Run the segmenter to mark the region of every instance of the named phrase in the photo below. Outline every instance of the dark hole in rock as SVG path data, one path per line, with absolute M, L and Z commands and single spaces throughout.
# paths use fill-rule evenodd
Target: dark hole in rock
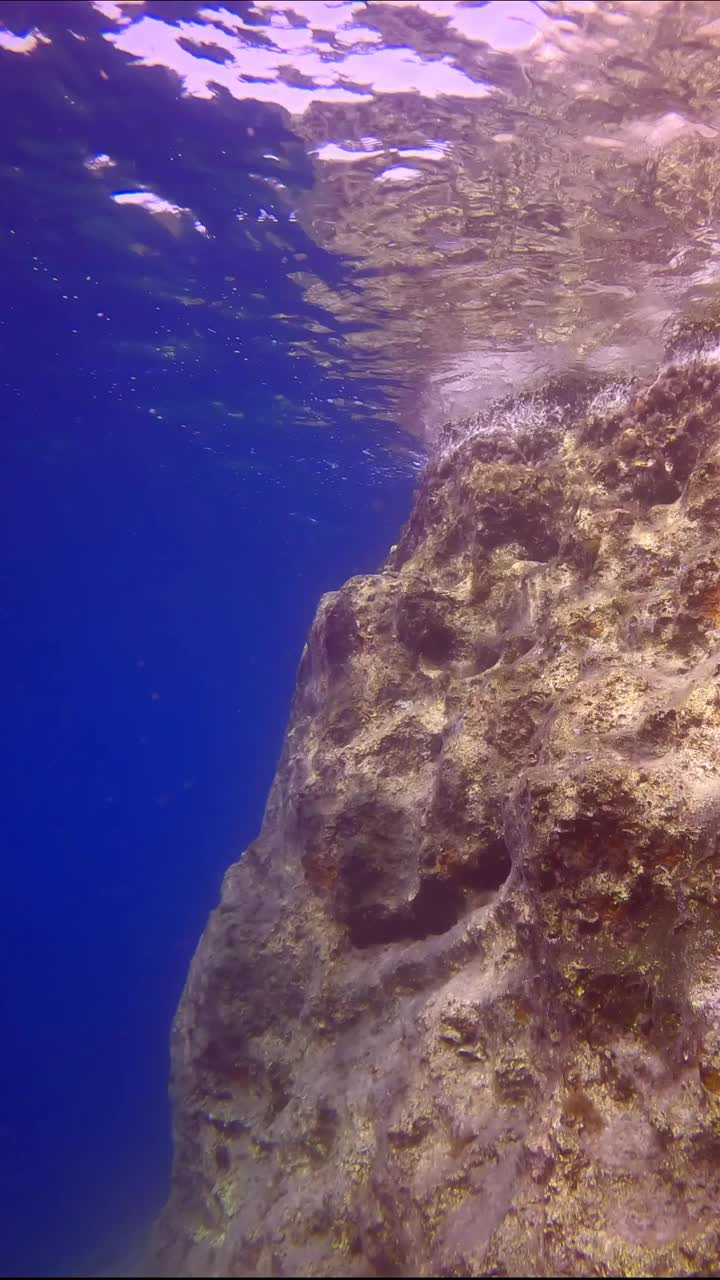
M 501 651 L 501 643 L 497 640 L 481 640 L 476 644 L 474 654 L 474 672 L 478 674 L 491 668 L 496 664 L 499 659 Z
M 668 473 L 667 479 L 662 481 L 658 486 L 655 499 L 656 505 L 669 505 L 676 501 L 680 496 L 682 491 L 682 485 Z
M 401 642 L 415 655 L 437 665 L 445 663 L 456 654 L 458 639 L 453 628 L 445 621 L 441 614 L 441 605 L 435 600 L 429 600 L 420 596 L 409 596 L 402 602 L 397 623 L 397 635 Z
M 485 892 L 499 889 L 509 876 L 512 866 L 509 852 L 503 839 L 499 836 L 497 839 L 484 845 L 477 863 L 467 868 L 463 873 L 463 884 L 476 891 Z
M 586 934 L 590 935 L 599 933 L 602 928 L 602 917 L 597 913 L 588 913 L 583 915 L 579 916 L 577 923 L 578 932 L 582 934 Z
M 613 1026 L 628 1030 L 632 1029 L 638 1020 L 647 1015 L 651 1005 L 651 993 L 648 984 L 641 978 L 633 979 L 626 975 L 610 974 L 597 974 L 588 982 L 586 990 L 586 1015 L 595 1020 L 596 1029 L 600 1020 Z
M 459 920 L 464 900 L 464 894 L 461 886 L 450 881 L 428 878 L 422 882 L 418 891 L 412 901 L 395 910 L 379 904 L 349 911 L 348 923 L 352 944 L 362 947 L 400 941 L 417 940 L 447 932 Z
M 646 916 L 652 908 L 657 895 L 657 890 L 650 877 L 646 875 L 640 875 L 632 889 L 626 905 L 626 914 L 629 920 L 639 920 Z
M 684 436 L 670 443 L 666 450 L 672 479 L 679 485 L 685 485 L 697 461 L 698 454 L 701 446 L 699 441 Z
M 541 891 L 549 891 L 555 888 L 557 883 L 557 876 L 555 871 L 550 865 L 541 865 L 538 870 L 537 875 L 537 880 L 538 886 Z
M 339 875 L 344 886 L 356 903 L 360 904 L 366 894 L 377 891 L 382 879 L 382 861 L 375 861 L 368 849 L 359 844 L 344 852 L 339 864 Z M 378 849 L 382 850 L 385 843 L 379 833 L 373 832 Z
M 230 1154 L 226 1145 L 218 1145 L 215 1150 L 215 1161 L 218 1169 L 222 1171 L 227 1171 L 230 1167 Z
M 410 923 L 410 937 L 422 938 L 434 934 L 441 934 L 451 928 L 458 920 L 463 902 L 463 894 L 459 887 L 447 881 L 426 879 L 422 882 L 418 893 L 413 901 Z
M 244 1036 L 227 1034 L 226 1028 L 219 1026 L 216 1031 L 208 1040 L 200 1059 L 204 1067 L 211 1071 L 231 1078 L 242 1087 L 249 1087 L 252 1079 L 252 1064 L 247 1056 L 247 1042 Z
M 427 620 L 417 635 L 416 640 L 416 650 L 419 656 L 433 663 L 442 664 L 452 657 L 456 646 L 456 641 L 454 633 L 447 625 L 439 621 Z
M 504 661 L 509 663 L 516 661 L 521 658 L 530 651 L 535 643 L 535 637 L 528 635 L 519 634 L 509 636 L 503 654 Z
M 635 478 L 633 486 L 636 497 L 650 505 L 668 505 L 676 501 L 681 493 L 681 486 L 673 477 L 660 459 L 656 459 L 650 467 Z
M 536 533 L 530 533 L 522 539 L 527 558 L 534 561 L 544 563 L 558 555 L 560 547 L 559 538 L 552 532 L 545 533 L 541 531 Z
M 312 1137 L 316 1144 L 328 1150 L 336 1142 L 339 1126 L 338 1112 L 331 1106 L 322 1102 L 317 1109 L 315 1123 L 312 1130 Z

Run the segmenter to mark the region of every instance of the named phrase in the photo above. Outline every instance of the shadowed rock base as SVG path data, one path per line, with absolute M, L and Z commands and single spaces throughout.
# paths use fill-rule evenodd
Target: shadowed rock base
M 151 1262 L 156 1273 L 205 1276 L 720 1275 L 720 366 L 698 356 L 665 370 L 649 388 L 536 410 L 532 424 L 519 408 L 491 431 L 467 422 L 426 471 L 411 519 L 380 573 L 351 581 L 322 600 L 301 661 L 289 728 L 260 837 L 230 871 L 193 962 L 172 1033 L 176 1155 L 171 1199 L 157 1226 Z

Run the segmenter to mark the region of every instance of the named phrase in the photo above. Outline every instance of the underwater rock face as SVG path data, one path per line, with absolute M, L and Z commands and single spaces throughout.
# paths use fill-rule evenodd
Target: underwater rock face
M 410 522 L 378 575 L 355 578 L 321 601 L 301 662 L 288 733 L 260 836 L 229 872 L 191 968 L 172 1034 L 176 1155 L 171 1199 L 156 1229 L 152 1263 L 158 1274 L 263 1276 L 720 1274 L 720 403 L 720 366 L 698 357 L 664 370 L 651 387 L 566 410 L 526 427 L 520 418 L 490 432 L 466 427 L 427 468 Z

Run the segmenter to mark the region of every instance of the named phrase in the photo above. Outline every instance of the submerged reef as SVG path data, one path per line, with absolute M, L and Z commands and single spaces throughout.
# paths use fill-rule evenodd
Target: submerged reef
M 720 1274 L 720 365 L 697 351 L 664 368 L 654 382 L 555 400 L 536 398 L 447 431 L 422 479 L 412 516 L 378 574 L 354 578 L 321 601 L 301 660 L 288 731 L 260 836 L 230 870 L 193 962 L 172 1032 L 175 1160 L 171 1198 L 156 1228 L 151 1261 L 155 1273 L 207 1276 L 664 1275 Z

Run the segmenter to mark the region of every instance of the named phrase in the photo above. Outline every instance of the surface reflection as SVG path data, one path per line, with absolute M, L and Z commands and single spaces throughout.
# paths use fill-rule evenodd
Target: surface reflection
M 525 390 L 560 370 L 617 375 L 646 370 L 656 361 L 672 318 L 714 298 L 719 270 L 718 5 L 706 2 L 554 0 L 465 3 L 448 0 L 260 0 L 226 5 L 97 0 L 93 6 L 109 56 L 122 56 L 126 76 L 172 70 L 176 94 L 227 110 L 229 101 L 281 108 L 286 141 L 259 143 L 249 160 L 264 194 L 228 216 L 276 236 L 288 284 L 303 300 L 273 314 L 296 331 L 279 335 L 281 353 L 342 382 L 334 388 L 348 418 L 373 419 L 431 435 L 444 418 L 511 391 Z M 178 183 L 121 184 L 110 142 L 99 142 L 97 155 L 84 158 L 113 200 L 162 221 L 170 233 L 219 238 L 229 230 L 179 198 Z M 57 35 L 44 5 L 8 5 L 0 43 L 14 62 L 30 64 Z M 214 306 L 240 319 L 239 298 L 230 290 Z M 263 280 L 236 282 L 243 304 L 263 289 Z M 310 420 L 321 422 L 335 396 L 321 395 Z M 288 138 L 299 139 L 312 172 L 297 180 L 303 161 Z M 187 160 L 180 145 L 170 158 L 180 173 Z

